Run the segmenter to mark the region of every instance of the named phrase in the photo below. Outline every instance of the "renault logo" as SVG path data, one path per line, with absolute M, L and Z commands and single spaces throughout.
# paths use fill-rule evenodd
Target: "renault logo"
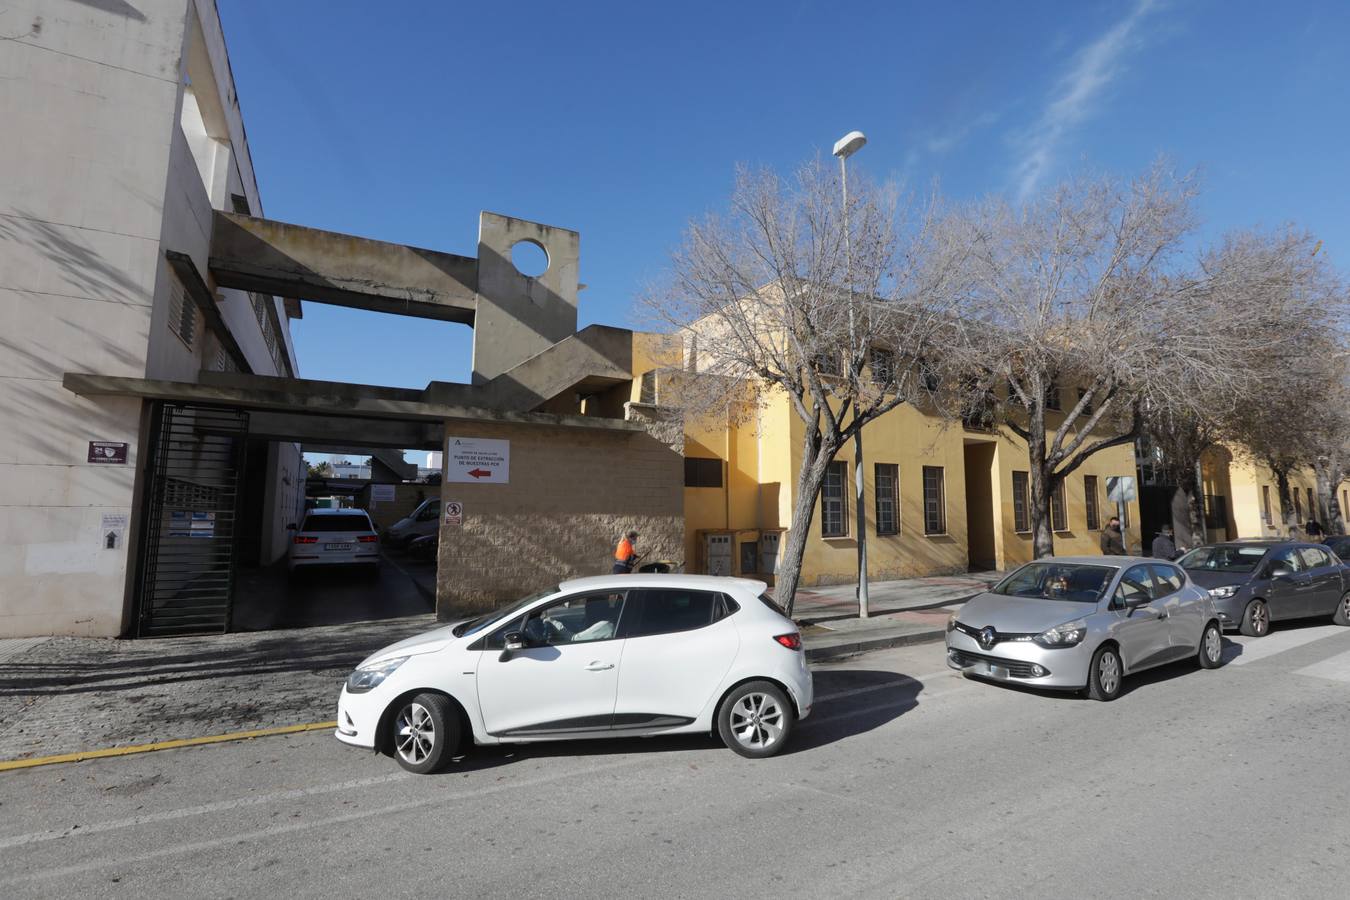
M 986 626 L 980 632 L 978 636 L 978 641 L 982 649 L 988 650 L 997 642 L 997 631 L 991 626 Z

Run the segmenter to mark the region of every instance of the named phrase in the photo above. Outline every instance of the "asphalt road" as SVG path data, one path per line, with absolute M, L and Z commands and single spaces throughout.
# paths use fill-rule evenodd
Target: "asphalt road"
M 0 774 L 0 897 L 340 896 L 525 897 L 853 896 L 872 897 L 1346 897 L 1350 877 L 1350 629 L 1312 625 L 1229 646 L 1229 664 L 1214 672 L 1176 665 L 1128 682 L 1126 695 L 1110 704 L 970 682 L 946 671 L 938 644 L 877 652 L 817 669 L 818 706 L 787 753 L 770 761 L 748 762 L 704 739 L 617 741 L 478 751 L 440 777 L 405 776 L 391 761 L 312 734 Z

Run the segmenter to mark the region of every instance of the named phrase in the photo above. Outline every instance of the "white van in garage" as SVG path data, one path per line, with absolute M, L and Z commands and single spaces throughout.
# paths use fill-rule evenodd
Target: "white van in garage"
M 389 546 L 403 548 L 417 538 L 438 533 L 441 505 L 439 497 L 432 497 L 425 500 L 407 516 L 399 520 L 389 527 L 386 533 L 386 541 Z

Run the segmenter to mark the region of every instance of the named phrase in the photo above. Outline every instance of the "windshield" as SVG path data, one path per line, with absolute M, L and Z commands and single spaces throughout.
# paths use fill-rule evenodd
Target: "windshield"
M 1254 571 L 1267 552 L 1267 548 L 1263 546 L 1216 545 L 1197 549 L 1188 553 L 1177 562 L 1187 570 L 1247 573 Z
M 993 589 L 992 593 L 1001 595 L 1076 602 L 1096 602 L 1102 595 L 1116 571 L 1115 567 L 1051 562 L 1030 563 L 1016 571 Z
M 555 586 L 530 595 L 512 604 L 508 607 L 500 608 L 484 615 L 455 626 L 452 632 L 456 637 L 460 637 L 476 633 L 498 619 L 507 618 L 523 609 L 536 601 L 560 591 L 560 586 Z

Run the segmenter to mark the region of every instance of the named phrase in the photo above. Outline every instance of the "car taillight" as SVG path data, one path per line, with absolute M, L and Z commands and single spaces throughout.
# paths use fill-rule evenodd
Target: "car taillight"
M 800 650 L 802 646 L 801 637 L 799 633 L 794 632 L 785 634 L 775 635 L 774 640 L 782 646 L 791 650 Z
M 310 544 L 317 543 L 318 538 L 315 536 L 296 535 L 293 539 L 293 544 Z
M 362 543 L 374 543 L 378 541 L 378 536 L 374 535 L 361 535 L 356 539 Z

